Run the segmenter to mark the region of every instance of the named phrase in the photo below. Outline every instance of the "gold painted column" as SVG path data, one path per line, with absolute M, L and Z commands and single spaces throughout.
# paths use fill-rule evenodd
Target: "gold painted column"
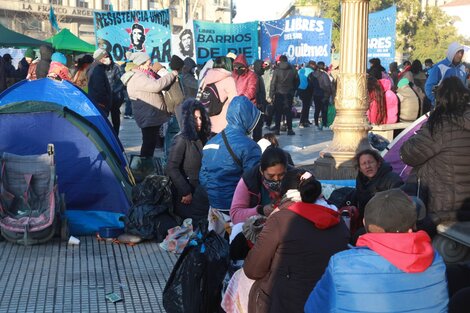
M 367 83 L 366 76 L 368 33 L 369 0 L 342 0 L 341 27 L 341 49 L 339 71 L 335 103 L 337 114 L 332 128 L 334 133 L 332 145 L 320 152 L 320 156 L 316 161 L 314 167 L 315 174 L 318 179 L 350 179 L 356 177 L 357 171 L 354 167 L 353 158 L 356 153 L 369 147 L 367 136 L 370 127 L 365 113 L 368 108 Z

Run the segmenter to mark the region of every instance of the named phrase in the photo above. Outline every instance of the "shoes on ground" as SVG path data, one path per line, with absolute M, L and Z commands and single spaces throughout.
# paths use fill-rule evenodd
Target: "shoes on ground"
M 124 115 L 124 119 L 133 119 L 133 116 L 131 115 Z
M 291 129 L 287 131 L 287 135 L 291 136 L 296 134 L 295 133 L 292 129 Z
M 298 127 L 299 128 L 301 129 L 304 128 L 304 124 L 302 123 L 300 123 Z
M 322 131 L 323 130 L 323 126 L 319 125 L 321 126 L 316 126 L 316 127 L 318 131 Z
M 286 125 L 282 125 L 280 128 L 280 131 L 287 131 L 287 126 Z

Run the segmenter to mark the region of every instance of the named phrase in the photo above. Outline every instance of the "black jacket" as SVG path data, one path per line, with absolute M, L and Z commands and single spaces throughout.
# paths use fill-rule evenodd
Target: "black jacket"
M 361 221 L 364 213 L 364 209 L 369 200 L 378 192 L 400 187 L 403 183 L 403 182 L 400 176 L 392 171 L 392 167 L 387 163 L 383 162 L 380 166 L 375 176 L 371 179 L 368 178 L 360 172 L 358 174 L 356 180 L 356 197 L 357 203 L 360 213 Z
M 200 103 L 193 101 L 190 106 L 186 101 L 183 107 L 183 123 L 181 132 L 174 137 L 172 145 L 169 152 L 168 161 L 166 170 L 167 174 L 171 179 L 176 189 L 178 198 L 194 192 L 195 188 L 199 185 L 199 172 L 201 167 L 202 153 L 202 149 L 210 133 L 210 122 L 204 123 L 202 132 L 197 132 L 193 114 L 196 109 L 199 109 L 205 120 L 210 121 L 205 109 Z
M 112 92 L 111 87 L 108 80 L 106 72 L 106 65 L 95 61 L 89 68 L 87 72 L 88 80 L 88 95 L 97 107 L 98 106 L 104 113 L 108 114 L 110 110 L 112 101 Z
M 297 71 L 287 62 L 281 62 L 277 68 L 274 71 L 270 87 L 270 98 L 274 98 L 275 93 L 284 94 L 289 94 L 293 96 L 299 85 L 300 81 Z
M 262 75 L 264 74 L 264 70 L 262 67 L 263 61 L 259 60 L 256 60 L 253 65 L 254 67 L 254 71 L 258 78 L 257 82 L 256 103 L 258 108 L 262 111 L 264 111 L 264 106 L 265 106 L 267 102 L 266 97 L 266 92 L 264 80 Z
M 43 78 L 47 77 L 49 70 L 51 61 L 51 57 L 53 52 L 53 48 L 47 45 L 42 45 L 40 48 L 40 60 L 37 65 L 36 69 L 36 73 L 37 79 Z

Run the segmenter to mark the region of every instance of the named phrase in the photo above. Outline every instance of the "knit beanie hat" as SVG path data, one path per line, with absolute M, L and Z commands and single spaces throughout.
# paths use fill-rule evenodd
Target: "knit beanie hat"
M 130 56 L 130 60 L 135 64 L 138 66 L 142 65 L 150 59 L 149 55 L 143 52 L 135 52 Z
M 103 48 L 99 48 L 93 53 L 93 57 L 96 61 L 100 61 L 107 53 L 106 50 L 102 49 Z
M 172 70 L 181 71 L 184 65 L 184 61 L 179 57 L 175 55 L 174 54 L 171 58 L 169 65 Z
M 62 64 L 65 65 L 67 64 L 67 60 L 64 54 L 63 54 L 59 52 L 56 52 L 52 54 L 51 61 L 57 62 Z
M 35 51 L 30 47 L 29 49 L 28 47 L 24 54 L 24 57 L 31 58 L 31 59 L 35 59 L 36 55 Z

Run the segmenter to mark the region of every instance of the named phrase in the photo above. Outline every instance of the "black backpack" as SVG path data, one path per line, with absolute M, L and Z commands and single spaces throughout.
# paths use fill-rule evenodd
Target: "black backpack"
M 207 84 L 202 91 L 200 101 L 205 107 L 208 112 L 209 116 L 214 116 L 220 114 L 222 110 L 223 104 L 227 101 L 228 97 L 222 102 L 220 99 L 219 93 L 215 83 L 210 83 L 212 84 Z

